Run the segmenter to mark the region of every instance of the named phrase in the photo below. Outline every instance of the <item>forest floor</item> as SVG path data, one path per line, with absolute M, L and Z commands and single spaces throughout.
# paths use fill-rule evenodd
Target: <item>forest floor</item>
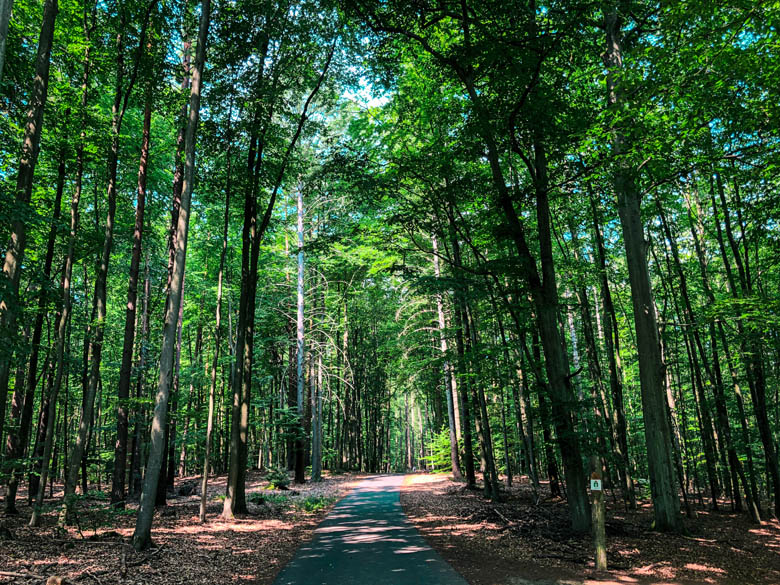
M 33 529 L 27 526 L 31 509 L 23 504 L 18 516 L 0 517 L 0 526 L 5 526 L 10 534 L 0 533 L 0 583 L 41 583 L 51 576 L 62 576 L 70 583 L 97 585 L 120 583 L 124 585 L 158 584 L 215 585 L 241 583 L 269 585 L 279 571 L 293 556 L 299 545 L 311 538 L 314 529 L 338 500 L 347 494 L 362 476 L 354 475 L 325 475 L 323 482 L 291 486 L 289 490 L 268 490 L 264 474 L 250 471 L 247 478 L 247 494 L 249 514 L 227 521 L 220 519 L 226 476 L 210 478 L 208 490 L 208 524 L 202 525 L 198 520 L 200 497 L 200 477 L 176 479 L 175 495 L 169 498 L 167 506 L 156 513 L 152 532 L 154 548 L 138 554 L 128 544 L 134 528 L 137 503 L 131 503 L 125 513 L 112 512 L 103 497 L 88 499 L 79 516 L 79 526 L 62 529 L 57 526 L 55 504 L 59 503 L 62 493 L 55 490 L 50 511 L 43 518 L 42 527 Z M 26 503 L 26 493 L 19 493 L 18 503 Z
M 574 536 L 568 528 L 568 515 L 565 503 L 559 499 L 547 498 L 534 506 L 531 488 L 527 481 L 508 489 L 502 502 L 494 503 L 445 475 L 421 475 L 408 476 L 401 494 L 401 502 L 405 512 L 430 544 L 473 585 L 589 584 L 642 585 L 674 585 L 705 584 L 720 585 L 756 585 L 780 583 L 780 524 L 777 520 L 764 521 L 761 526 L 751 524 L 747 515 L 699 510 L 697 520 L 686 519 L 687 536 L 662 534 L 650 530 L 652 511 L 647 502 L 634 512 L 609 502 L 607 508 L 608 573 L 595 573 L 590 536 Z

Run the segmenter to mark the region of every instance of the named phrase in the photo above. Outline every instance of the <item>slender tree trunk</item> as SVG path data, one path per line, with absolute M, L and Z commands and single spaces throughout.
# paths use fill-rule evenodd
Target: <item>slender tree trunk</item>
M 455 290 L 455 306 L 454 310 L 457 359 L 457 375 L 453 376 L 453 387 L 459 389 L 462 420 L 461 424 L 464 446 L 464 462 L 467 486 L 470 490 L 476 487 L 476 476 L 474 467 L 473 443 L 472 438 L 468 375 L 465 357 L 464 330 L 465 323 L 464 318 L 465 313 L 464 308 L 463 290 Z M 451 204 L 447 211 L 452 249 L 452 260 L 456 271 L 460 271 L 461 265 L 460 251 L 455 224 L 454 211 Z M 460 273 L 456 272 L 456 279 Z
M 170 389 L 179 309 L 185 264 L 191 200 L 195 175 L 195 157 L 197 129 L 199 118 L 203 71 L 206 55 L 206 47 L 211 9 L 209 0 L 202 0 L 196 57 L 192 75 L 192 86 L 189 113 L 185 141 L 185 168 L 182 195 L 182 201 L 177 224 L 177 245 L 170 291 L 171 304 L 166 309 L 160 364 L 160 377 L 156 396 L 151 436 L 151 444 L 140 508 L 132 541 L 135 549 L 139 551 L 148 548 L 151 543 L 151 528 L 154 511 L 154 503 L 160 467 L 164 458 L 163 446 L 168 394 Z
M 13 4 L 13 0 L 0 0 L 0 82 L 2 82 L 2 76 L 4 67 L 6 46 L 10 20 Z
M 57 400 L 62 384 L 62 380 L 65 367 L 65 350 L 67 338 L 67 331 L 72 309 L 71 288 L 76 239 L 79 223 L 79 207 L 83 186 L 85 131 L 82 130 L 76 151 L 76 170 L 75 185 L 70 208 L 70 225 L 67 248 L 63 269 L 62 284 L 62 306 L 56 334 L 56 353 L 55 357 L 56 371 L 52 388 L 49 397 L 49 413 L 41 469 L 40 481 L 29 525 L 33 527 L 38 526 L 39 522 L 54 441 L 54 425 L 56 421 L 56 412 Z M 81 93 L 81 109 L 82 121 L 86 116 L 90 71 L 91 71 L 90 42 L 91 29 L 87 25 L 85 12 L 84 19 L 84 29 L 86 44 L 83 66 Z M 67 427 L 67 411 L 63 417 L 63 428 Z M 63 451 L 67 454 L 67 444 L 64 442 Z
M 741 349 L 752 400 L 758 431 L 764 450 L 767 472 L 773 487 L 773 498 L 775 516 L 780 516 L 780 466 L 775 442 L 768 415 L 768 407 L 766 395 L 766 378 L 762 358 L 762 349 L 760 341 L 752 337 L 750 333 L 746 332 L 741 320 L 738 320 L 738 330 L 741 342 Z M 724 244 L 720 219 L 716 217 L 717 233 L 722 256 L 727 269 L 729 286 L 734 298 L 739 298 L 740 294 L 745 298 L 753 293 L 748 286 L 748 279 L 737 242 L 732 229 L 730 214 L 720 173 L 714 173 L 723 215 L 726 239 L 732 252 L 734 261 L 737 266 L 740 290 L 737 289 L 727 256 Z M 716 214 L 718 210 L 713 192 L 712 198 L 713 210 Z
M 92 334 L 89 342 L 90 364 L 89 375 L 81 413 L 77 436 L 71 445 L 70 467 L 67 473 L 65 485 L 65 506 L 61 518 L 61 522 L 66 522 L 72 509 L 73 499 L 78 478 L 78 463 L 86 453 L 88 436 L 92 422 L 95 397 L 100 379 L 100 369 L 107 308 L 107 276 L 113 241 L 113 233 L 116 210 L 117 174 L 120 132 L 130 93 L 135 82 L 142 53 L 145 44 L 146 30 L 154 2 L 148 6 L 143 23 L 130 79 L 127 87 L 123 91 L 124 63 L 124 49 L 123 30 L 117 37 L 116 87 L 112 112 L 112 137 L 108 157 L 108 185 L 107 192 L 108 210 L 104 233 L 104 241 L 102 253 L 97 270 L 93 303 L 96 318 L 91 326 Z M 121 18 L 124 26 L 125 16 L 123 11 Z
M 637 503 L 633 480 L 631 476 L 628 450 L 627 427 L 623 391 L 619 333 L 616 314 L 609 285 L 608 272 L 604 242 L 601 231 L 597 204 L 595 198 L 591 195 L 590 200 L 599 266 L 601 295 L 602 304 L 604 312 L 604 334 L 608 364 L 608 372 L 613 405 L 612 412 L 612 424 L 615 429 L 616 435 L 615 447 L 621 484 L 621 491 L 624 500 L 631 509 L 636 509 Z
M 135 222 L 133 234 L 133 244 L 129 272 L 129 280 L 125 318 L 125 324 L 121 366 L 118 384 L 117 433 L 114 455 L 114 467 L 112 479 L 111 504 L 124 509 L 125 497 L 125 484 L 128 431 L 128 405 L 132 373 L 133 350 L 135 339 L 135 331 L 138 278 L 141 257 L 146 191 L 146 182 L 149 152 L 152 104 L 152 87 L 150 83 L 147 92 L 143 124 L 141 149 L 137 187 L 137 196 Z
M 227 175 L 225 189 L 225 208 L 223 224 L 222 246 L 217 281 L 217 298 L 215 314 L 215 350 L 212 364 L 208 403 L 208 412 L 203 474 L 201 486 L 201 497 L 199 517 L 201 523 L 206 523 L 206 515 L 208 476 L 210 467 L 210 456 L 214 419 L 216 385 L 220 354 L 223 286 L 223 277 L 228 247 L 228 236 L 230 205 L 232 191 L 231 158 L 232 134 L 228 125 Z M 229 124 L 232 114 L 232 99 L 229 111 Z
M 739 476 L 744 486 L 748 509 L 754 522 L 760 522 L 760 512 L 752 462 L 752 454 L 742 402 L 741 391 L 730 359 L 728 343 L 721 323 L 717 324 L 732 379 L 734 392 L 739 404 L 747 453 L 749 484 L 731 436 L 731 430 L 725 398 L 725 392 L 718 352 L 718 337 L 715 324 L 711 322 L 708 326 L 713 355 L 713 363 L 717 378 L 715 389 L 716 409 L 728 451 L 729 465 Z M 709 303 L 714 305 L 715 297 L 710 284 L 704 247 L 703 228 L 700 217 L 700 207 L 697 196 L 695 203 L 696 216 L 694 219 L 690 193 L 686 198 L 688 205 L 688 214 L 691 234 L 693 239 L 705 294 Z M 735 481 L 735 500 L 739 502 L 738 487 Z
M 245 492 L 245 480 L 250 399 L 252 382 L 252 368 L 254 345 L 254 324 L 260 242 L 268 226 L 288 163 L 306 122 L 309 109 L 327 74 L 335 49 L 335 43 L 330 46 L 326 62 L 314 87 L 308 95 L 298 119 L 297 127 L 283 155 L 263 217 L 259 224 L 256 201 L 264 140 L 264 133 L 259 142 L 250 145 L 250 151 L 257 147 L 258 151 L 249 154 L 250 183 L 245 204 L 242 259 L 242 288 L 239 312 L 240 316 L 236 355 L 237 365 L 234 380 L 234 397 L 233 420 L 231 431 L 231 448 L 227 495 L 223 508 L 223 516 L 229 518 L 237 512 L 246 512 Z M 267 51 L 268 36 L 265 38 L 266 47 L 263 52 Z M 269 116 L 266 128 L 270 122 Z
M 190 428 L 190 424 L 192 424 L 191 416 L 192 402 L 196 392 L 196 375 L 194 372 L 200 372 L 202 365 L 203 323 L 202 315 L 203 316 L 205 298 L 202 294 L 200 301 L 194 356 L 190 354 L 190 363 L 195 364 L 195 370 L 190 376 L 190 380 L 187 399 L 184 416 L 184 425 L 182 431 L 181 443 L 179 451 L 178 474 L 179 477 L 184 477 L 186 473 L 187 447 Z M 206 261 L 206 268 L 204 276 L 208 276 L 208 261 Z M 198 397 L 200 394 L 200 382 L 197 382 L 198 390 L 197 388 Z
M 137 375 L 135 395 L 136 403 L 140 405 L 140 400 L 143 394 L 144 378 L 147 359 L 147 348 L 149 329 L 149 302 L 151 289 L 150 270 L 150 260 L 148 252 L 145 263 L 145 272 L 141 339 L 137 364 Z M 139 406 L 136 411 L 132 446 L 132 453 L 130 469 L 130 485 L 127 489 L 135 496 L 140 495 L 142 488 L 142 477 L 141 470 L 143 466 L 141 459 L 143 450 L 141 429 L 145 424 L 146 410 L 145 406 Z
M 295 445 L 295 482 L 301 484 L 305 482 L 304 444 L 305 436 L 305 431 L 303 427 L 304 411 L 304 362 L 305 358 L 304 315 L 304 226 L 303 222 L 304 218 L 303 197 L 302 187 L 300 184 L 297 189 L 297 289 L 296 356 L 297 388 L 296 400 L 297 410 L 297 419 Z
M 65 178 L 65 150 L 63 146 L 60 156 L 57 184 L 52 211 L 52 221 L 49 231 L 42 275 L 43 287 L 39 292 L 38 307 L 32 334 L 31 350 L 24 387 L 15 388 L 12 403 L 23 398 L 23 406 L 17 428 L 10 432 L 7 439 L 6 454 L 13 467 L 9 480 L 5 503 L 5 514 L 17 514 L 15 499 L 22 472 L 21 460 L 25 452 L 29 450 L 28 438 L 32 421 L 35 390 L 38 378 L 38 364 L 44 321 L 44 315 L 48 303 L 45 288 L 50 279 L 58 226 L 61 212 L 61 203 Z M 41 405 L 41 427 L 39 437 L 44 431 L 48 414 L 46 406 L 47 397 L 46 392 L 42 392 Z M 53 367 L 53 361 L 47 358 L 44 364 L 44 371 L 47 366 Z M 37 485 L 31 485 L 30 492 L 37 491 Z
M 478 416 L 476 420 L 480 423 L 477 429 L 480 436 L 481 449 L 484 461 L 485 494 L 496 502 L 499 498 L 499 491 L 498 476 L 496 468 L 491 429 L 484 390 L 480 382 L 483 378 L 479 352 L 480 343 L 477 330 L 477 324 L 474 314 L 474 309 L 467 304 L 466 322 L 468 326 L 469 336 L 471 343 L 471 354 L 476 382 L 473 389 Z
M 16 203 L 13 207 L 10 242 L 7 246 L 1 278 L 6 281 L 7 295 L 0 299 L 0 339 L 6 340 L 0 350 L 0 424 L 0 437 L 3 436 L 6 402 L 16 328 L 16 320 L 20 309 L 19 286 L 27 236 L 27 216 L 32 193 L 35 168 L 38 159 L 44 112 L 47 98 L 51 55 L 58 5 L 58 0 L 45 0 L 35 65 L 35 74 L 32 85 L 26 122 L 24 127 L 21 154 L 15 189 Z M 4 58 L 5 34 L 2 38 L 3 45 L 0 59 Z M 10 1 L 5 8 L 10 18 Z
M 562 497 L 563 495 L 560 484 L 560 476 L 557 461 L 554 454 L 550 420 L 549 406 L 546 397 L 548 390 L 543 378 L 541 367 L 541 354 L 538 331 L 534 329 L 532 335 L 532 347 L 533 355 L 528 355 L 528 360 L 532 366 L 536 383 L 542 429 L 542 433 L 547 467 L 547 474 L 550 486 L 551 496 L 556 497 Z M 521 344 L 523 345 L 524 353 L 528 354 L 528 350 L 526 345 L 525 336 L 521 334 Z
M 440 349 L 443 361 L 444 383 L 447 404 L 448 424 L 450 444 L 450 455 L 453 477 L 457 480 L 462 479 L 458 453 L 458 442 L 456 432 L 453 398 L 453 374 L 448 354 L 448 346 L 446 334 L 446 324 L 444 315 L 442 294 L 437 292 L 436 297 L 438 326 L 440 342 Z M 432 238 L 434 273 L 437 280 L 441 278 L 437 238 L 433 234 Z
M 311 481 L 318 482 L 322 480 L 322 442 L 323 438 L 322 420 L 323 366 L 323 355 L 324 340 L 322 334 L 319 337 L 319 351 L 317 352 L 316 373 L 316 381 L 311 399 L 312 415 L 312 470 Z M 323 292 L 322 306 L 324 309 L 324 294 Z

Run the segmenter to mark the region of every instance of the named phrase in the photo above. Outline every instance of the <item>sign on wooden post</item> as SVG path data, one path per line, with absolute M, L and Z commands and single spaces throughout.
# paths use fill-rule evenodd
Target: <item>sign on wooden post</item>
M 595 456 L 591 458 L 591 473 L 590 484 L 592 499 L 592 519 L 593 535 L 595 550 L 595 567 L 597 571 L 603 571 L 607 569 L 606 545 L 605 524 L 605 507 L 599 457 Z

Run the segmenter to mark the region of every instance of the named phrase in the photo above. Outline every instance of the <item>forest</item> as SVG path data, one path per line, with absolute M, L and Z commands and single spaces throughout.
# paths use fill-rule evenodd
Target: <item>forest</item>
M 447 507 L 468 500 L 518 539 L 535 537 L 515 513 L 544 514 L 570 542 L 588 543 L 596 510 L 591 479 L 603 479 L 608 534 L 639 530 L 671 546 L 731 525 L 774 568 L 760 578 L 780 579 L 780 38 L 780 4 L 767 0 L 480 0 L 0 0 L 0 409 L 0 579 L 28 580 L 44 570 L 4 556 L 18 545 L 84 539 L 87 524 L 120 530 L 122 580 L 131 566 L 164 561 L 166 506 L 188 497 L 187 526 L 240 522 L 270 502 L 258 484 L 301 495 L 312 528 L 347 490 L 347 481 L 377 474 L 447 474 Z

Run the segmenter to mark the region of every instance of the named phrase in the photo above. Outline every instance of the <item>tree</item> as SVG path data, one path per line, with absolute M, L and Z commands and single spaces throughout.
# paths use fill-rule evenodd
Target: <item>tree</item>
M 44 112 L 48 93 L 50 64 L 55 24 L 58 11 L 58 4 L 56 0 L 47 0 L 44 7 L 35 65 L 35 75 L 32 86 L 30 105 L 27 114 L 23 137 L 21 154 L 15 189 L 15 211 L 12 221 L 11 235 L 4 259 L 2 280 L 3 294 L 0 300 L 0 330 L 4 339 L 13 340 L 16 336 L 16 320 L 20 310 L 19 286 L 27 236 L 27 211 L 31 198 L 35 170 L 39 154 Z M 12 356 L 10 347 L 5 347 L 0 357 L 0 438 L 2 434 L 5 418 L 5 411 Z M 5 33 L 2 38 L 4 50 Z
M 171 383 L 175 342 L 186 258 L 191 200 L 194 186 L 197 127 L 199 121 L 203 71 L 206 59 L 206 48 L 211 12 L 210 0 L 202 0 L 195 60 L 192 75 L 191 93 L 185 140 L 185 161 L 181 205 L 178 216 L 176 250 L 169 293 L 171 300 L 166 309 L 160 364 L 160 376 L 156 395 L 151 435 L 149 456 L 147 463 L 141 502 L 132 541 L 136 550 L 145 550 L 151 543 L 151 529 L 160 467 L 164 457 L 164 426 Z

